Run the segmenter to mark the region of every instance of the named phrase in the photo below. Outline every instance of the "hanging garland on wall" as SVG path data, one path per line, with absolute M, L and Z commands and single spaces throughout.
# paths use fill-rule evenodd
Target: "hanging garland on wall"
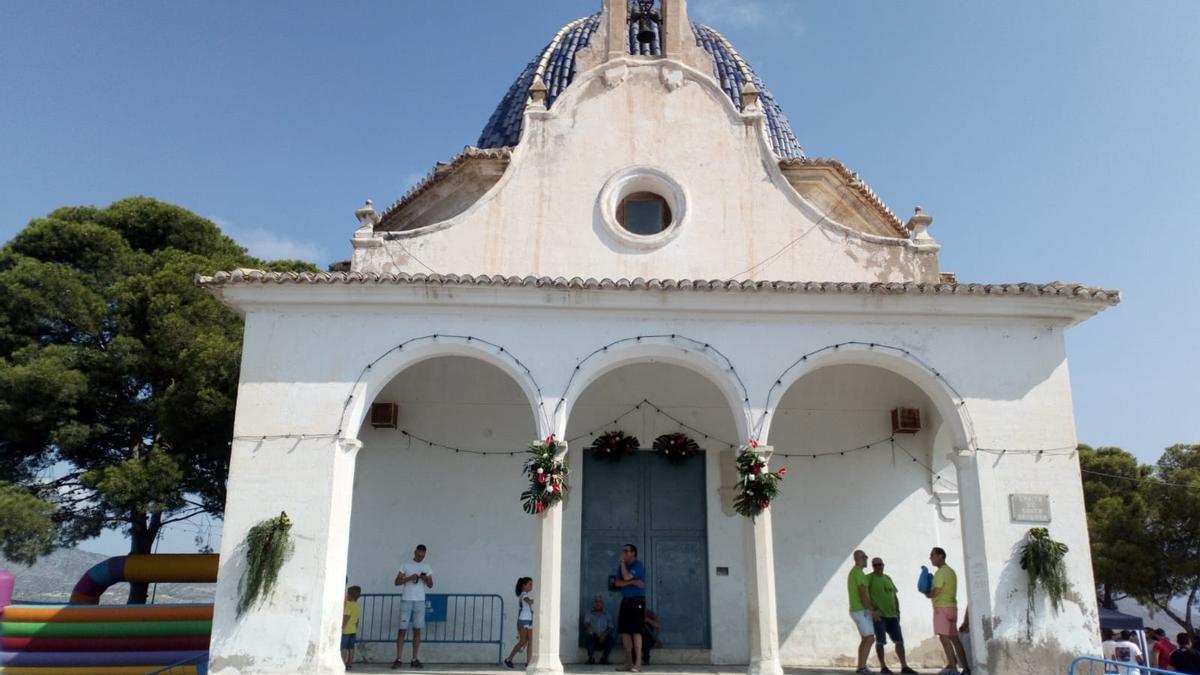
M 524 511 L 529 514 L 540 514 L 553 505 L 562 501 L 568 490 L 567 478 L 568 468 L 560 459 L 566 449 L 566 444 L 555 439 L 553 434 L 545 439 L 531 444 L 527 451 L 531 456 L 525 463 L 523 471 L 530 481 L 530 485 L 521 495 Z
M 236 613 L 239 617 L 254 604 L 269 595 L 274 587 L 284 560 L 294 547 L 289 536 L 292 522 L 284 511 L 277 517 L 264 520 L 251 527 L 244 541 L 246 552 L 246 567 L 238 586 L 239 596 Z
M 654 440 L 653 448 L 658 454 L 673 463 L 681 463 L 700 453 L 700 448 L 696 441 L 685 434 L 677 432 L 660 435 Z
M 736 459 L 736 464 L 739 478 L 733 504 L 735 512 L 752 519 L 767 509 L 780 492 L 780 484 L 786 474 L 786 468 L 781 468 L 778 472 L 772 473 L 768 469 L 766 460 L 756 450 L 758 442 L 751 440 L 748 445 L 742 447 Z
M 591 451 L 595 457 L 606 459 L 611 462 L 616 462 L 626 455 L 637 451 L 641 445 L 638 438 L 631 435 L 626 435 L 621 429 L 604 433 L 596 437 L 591 446 Z
M 1051 538 L 1046 528 L 1030 528 L 1027 542 L 1020 548 L 1020 566 L 1028 573 L 1028 601 L 1031 614 L 1034 608 L 1036 591 L 1039 586 L 1045 591 L 1055 611 L 1060 611 L 1064 595 L 1069 585 L 1066 573 L 1065 556 L 1069 549 L 1067 545 Z

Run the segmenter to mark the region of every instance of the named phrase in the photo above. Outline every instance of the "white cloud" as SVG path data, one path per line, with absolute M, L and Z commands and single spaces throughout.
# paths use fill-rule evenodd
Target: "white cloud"
M 755 29 L 774 30 L 787 29 L 795 33 L 803 32 L 803 26 L 796 12 L 795 3 L 764 0 L 693 0 L 689 9 L 694 18 L 720 31 L 724 28 Z
M 220 227 L 222 231 L 248 250 L 251 255 L 264 260 L 297 259 L 315 263 L 323 257 L 318 247 L 313 243 L 284 236 L 260 227 L 243 228 L 219 217 L 209 217 L 212 221 Z

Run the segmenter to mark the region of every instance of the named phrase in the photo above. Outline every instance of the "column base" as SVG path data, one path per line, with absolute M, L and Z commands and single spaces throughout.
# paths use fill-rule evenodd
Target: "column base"
M 526 675 L 563 675 L 564 671 L 561 661 L 556 660 L 554 663 L 535 663 L 528 666 L 525 671 Z
M 770 660 L 764 660 L 750 663 L 747 668 L 747 675 L 783 675 L 783 669 L 780 662 L 774 658 Z

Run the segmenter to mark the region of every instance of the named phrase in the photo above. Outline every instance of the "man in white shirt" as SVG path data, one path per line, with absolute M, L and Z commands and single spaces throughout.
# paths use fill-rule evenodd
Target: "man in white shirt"
M 1129 664 L 1129 666 L 1120 668 L 1122 675 L 1137 675 L 1139 670 L 1136 666 L 1145 664 L 1144 656 L 1139 646 L 1133 640 L 1133 634 L 1127 630 L 1123 630 L 1119 640 L 1115 641 L 1112 647 L 1113 651 L 1112 660 Z
M 432 568 L 424 560 L 427 548 L 422 544 L 415 548 L 413 560 L 402 563 L 394 583 L 402 588 L 399 623 L 396 642 L 396 658 L 391 667 L 395 670 L 403 666 L 402 654 L 406 631 L 411 627 L 413 635 L 413 648 L 410 666 L 414 668 L 424 668 L 418 657 L 421 633 L 425 625 L 426 605 L 426 590 L 433 587 Z

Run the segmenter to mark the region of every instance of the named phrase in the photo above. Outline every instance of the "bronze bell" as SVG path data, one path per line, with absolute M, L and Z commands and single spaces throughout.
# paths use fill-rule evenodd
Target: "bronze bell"
M 641 44 L 651 44 L 655 41 L 656 35 L 654 28 L 654 20 L 650 17 L 644 15 L 639 19 L 637 37 L 637 41 Z

